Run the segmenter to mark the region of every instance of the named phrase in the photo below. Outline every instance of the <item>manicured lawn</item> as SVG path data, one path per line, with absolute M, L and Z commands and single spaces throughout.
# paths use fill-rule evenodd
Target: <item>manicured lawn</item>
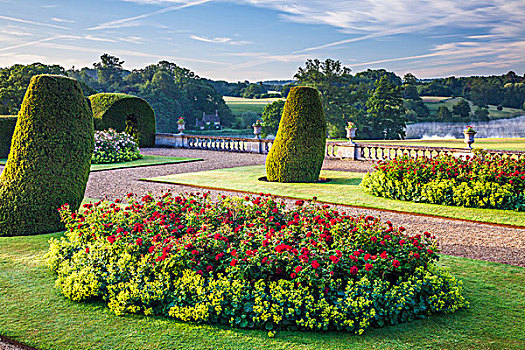
M 275 98 L 253 99 L 248 99 L 237 97 L 225 96 L 224 100 L 231 110 L 233 114 L 240 114 L 246 112 L 251 112 L 259 114 L 262 114 L 264 107 L 268 104 L 280 99 L 282 98 Z
M 265 176 L 265 166 L 249 166 L 200 172 L 176 174 L 142 180 L 181 184 L 207 188 L 214 188 L 255 193 L 270 193 L 275 195 L 303 199 L 311 199 L 315 196 L 321 201 L 330 203 L 352 205 L 397 211 L 431 215 L 493 223 L 517 225 L 525 227 L 525 213 L 516 211 L 469 208 L 407 202 L 376 197 L 366 194 L 359 185 L 364 175 L 363 173 L 342 172 L 334 171 L 322 171 L 321 176 L 333 179 L 329 182 L 320 184 L 307 184 L 303 183 L 287 184 L 259 181 L 258 178 Z
M 426 96 L 423 96 L 422 99 L 425 104 L 428 108 L 431 115 L 435 115 L 439 107 L 443 105 L 447 107 L 451 112 L 453 107 L 461 98 Z M 493 105 L 489 105 L 489 115 L 491 119 L 508 118 L 524 114 L 524 111 L 521 109 L 510 108 L 504 107 L 501 112 L 497 110 L 497 106 Z M 472 114 L 478 108 L 472 102 L 467 100 L 470 106 Z
M 362 337 L 340 332 L 321 333 L 305 332 L 279 332 L 276 338 L 268 338 L 264 331 L 230 329 L 224 326 L 195 325 L 158 317 L 130 316 L 115 316 L 101 303 L 75 303 L 63 297 L 54 287 L 55 276 L 46 268 L 43 256 L 48 248 L 48 239 L 62 235 L 57 233 L 36 236 L 0 238 L 0 325 L 0 334 L 40 349 L 287 349 L 413 349 L 417 348 L 434 349 L 523 349 L 525 345 L 525 319 L 523 315 L 525 288 L 525 268 L 447 256 L 443 256 L 440 264 L 449 267 L 454 275 L 464 281 L 464 296 L 470 301 L 470 308 L 451 315 L 434 315 L 427 319 L 380 329 L 370 329 Z
M 461 148 L 465 148 L 465 144 L 462 139 L 447 139 L 445 140 L 360 140 L 355 142 L 360 143 L 371 143 L 380 144 L 403 145 L 418 146 L 441 147 Z M 490 149 L 509 150 L 516 150 L 525 151 L 525 138 L 484 138 L 486 139 L 476 138 L 473 147 L 476 148 Z
M 170 157 L 150 155 L 144 155 L 143 158 L 136 160 L 128 162 L 117 163 L 107 164 L 91 164 L 91 172 L 95 172 L 99 171 L 116 169 L 140 167 L 158 165 L 168 164 L 190 162 L 203 160 L 200 158 L 192 158 Z M 0 165 L 5 165 L 7 159 L 0 159 Z

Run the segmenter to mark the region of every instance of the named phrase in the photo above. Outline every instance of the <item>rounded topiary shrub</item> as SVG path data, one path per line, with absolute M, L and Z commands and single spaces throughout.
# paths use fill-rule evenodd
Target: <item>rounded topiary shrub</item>
M 17 120 L 17 116 L 11 116 L 8 115 L 4 116 L 0 116 L 0 158 L 5 158 L 8 156 L 11 144 L 11 140 Z
M 119 132 L 124 131 L 133 136 L 139 147 L 152 147 L 155 143 L 155 115 L 151 106 L 144 100 L 138 97 L 119 93 L 99 93 L 89 97 L 93 113 L 95 129 L 102 130 L 113 129 Z
M 293 87 L 287 98 L 275 141 L 267 157 L 266 166 L 267 180 L 277 182 L 314 182 L 318 180 L 324 157 L 326 137 L 326 123 L 321 101 L 317 90 L 307 87 Z
M 64 229 L 57 210 L 67 202 L 72 208 L 78 208 L 83 198 L 89 174 L 94 141 L 93 118 L 87 102 L 77 81 L 63 76 L 47 75 L 39 75 L 32 78 L 23 101 L 13 136 L 11 148 L 6 166 L 0 178 L 0 236 L 7 236 L 51 232 Z

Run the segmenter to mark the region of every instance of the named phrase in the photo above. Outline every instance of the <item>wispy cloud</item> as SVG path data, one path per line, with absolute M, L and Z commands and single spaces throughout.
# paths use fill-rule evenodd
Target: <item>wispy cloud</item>
M 69 30 L 70 28 L 62 26 L 46 23 L 39 22 L 30 20 L 27 20 L 19 18 L 4 16 L 0 15 L 0 20 L 4 20 L 14 22 L 27 24 L 41 26 L 53 28 L 58 29 L 62 29 Z
M 241 41 L 235 40 L 231 38 L 225 37 L 220 37 L 210 38 L 194 35 L 190 35 L 190 38 L 194 40 L 210 43 L 219 44 L 241 45 L 251 44 L 250 43 L 252 42 L 246 41 Z
M 53 21 L 63 23 L 74 23 L 77 21 L 73 20 L 65 19 L 54 17 L 50 19 Z
M 46 38 L 37 40 L 11 46 L 7 47 L 0 48 L 0 52 L 2 52 L 16 49 L 29 46 L 32 46 L 59 39 L 72 38 L 78 38 L 74 36 L 59 35 L 55 35 L 57 36 L 53 36 Z
M 94 27 L 88 28 L 88 30 L 96 30 L 112 28 L 118 28 L 128 26 L 132 23 L 142 19 L 161 14 L 185 8 L 200 5 L 208 2 L 212 0 L 198 0 L 194 1 L 180 1 L 178 5 L 168 7 L 158 10 L 127 18 L 112 21 L 104 23 Z

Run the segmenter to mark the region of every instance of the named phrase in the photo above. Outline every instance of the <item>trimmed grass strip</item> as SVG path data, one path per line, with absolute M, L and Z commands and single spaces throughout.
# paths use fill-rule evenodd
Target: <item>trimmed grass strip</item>
M 149 166 L 169 164 L 191 162 L 204 160 L 201 158 L 193 158 L 171 157 L 151 155 L 143 155 L 143 158 L 132 161 L 127 162 L 104 164 L 91 164 L 91 172 L 128 168 L 140 167 Z M 7 159 L 0 159 L 0 165 L 5 165 Z
M 305 183 L 280 183 L 259 181 L 258 179 L 265 176 L 265 166 L 250 166 L 225 169 L 170 175 L 140 180 L 147 181 L 169 183 L 212 189 L 240 191 L 251 193 L 270 193 L 274 195 L 307 200 L 311 199 L 315 196 L 321 202 L 400 212 L 419 214 L 487 223 L 525 227 L 525 213 L 507 210 L 468 208 L 430 204 L 409 202 L 394 200 L 372 196 L 364 192 L 360 184 L 364 175 L 363 173 L 332 171 L 321 171 L 321 177 L 330 178 L 332 182 L 311 184 Z
M 471 302 L 470 308 L 447 316 L 435 315 L 426 319 L 399 325 L 369 330 L 361 337 L 342 332 L 315 333 L 311 332 L 279 332 L 276 338 L 267 338 L 267 331 L 231 329 L 225 326 L 196 325 L 159 317 L 131 316 L 114 316 L 101 302 L 87 303 L 75 303 L 63 297 L 54 286 L 55 277 L 46 267 L 43 257 L 48 248 L 48 240 L 52 237 L 60 237 L 61 233 L 32 236 L 0 237 L 0 334 L 30 346 L 42 349 L 182 349 L 327 349 L 461 349 L 483 348 L 488 349 L 523 349 L 525 345 L 525 319 L 523 315 L 523 297 L 525 293 L 525 268 L 443 255 L 440 264 L 449 267 L 454 275 L 463 280 L 465 297 Z

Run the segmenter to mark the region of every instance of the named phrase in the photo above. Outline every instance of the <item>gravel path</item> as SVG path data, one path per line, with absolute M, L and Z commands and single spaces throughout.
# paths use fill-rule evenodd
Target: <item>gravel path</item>
M 516 265 L 525 267 L 525 229 L 510 228 L 487 224 L 483 224 L 397 213 L 393 213 L 370 209 L 363 209 L 341 206 L 341 209 L 356 215 L 362 214 L 382 217 L 384 221 L 389 220 L 397 225 L 406 227 L 411 232 L 415 233 L 429 231 L 437 237 L 443 253 L 452 255 Z M 96 198 L 120 198 L 131 191 L 137 194 L 143 194 L 149 192 L 157 194 L 169 189 L 174 192 L 197 192 L 195 188 L 187 186 L 167 184 L 143 182 L 138 179 L 172 174 L 251 165 L 264 164 L 265 156 L 257 154 L 235 153 L 182 149 L 152 148 L 142 150 L 142 154 L 150 154 L 170 156 L 203 158 L 205 160 L 197 162 L 115 170 L 92 173 L 88 185 L 86 196 Z M 371 169 L 371 162 L 353 161 L 326 160 L 322 169 L 365 172 Z M 220 191 L 220 193 L 229 194 L 235 192 Z M 216 195 L 219 191 L 211 191 L 212 195 Z

